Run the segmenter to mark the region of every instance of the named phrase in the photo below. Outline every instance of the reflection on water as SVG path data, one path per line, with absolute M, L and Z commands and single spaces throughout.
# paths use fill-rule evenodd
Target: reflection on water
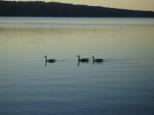
M 151 53 L 153 50 L 153 37 L 154 35 L 153 30 L 118 30 L 120 29 L 114 30 L 111 29 L 107 30 L 102 29 L 95 31 L 94 31 L 90 29 L 58 29 L 4 29 L 0 31 L 1 38 L 0 47 L 0 52 L 6 55 L 10 55 L 12 56 L 17 55 L 16 57 L 17 59 L 19 55 L 30 56 L 43 56 L 45 55 L 54 56 L 61 59 L 66 58 L 76 59 L 76 55 L 79 54 L 90 57 L 93 55 L 99 56 L 104 58 L 105 57 L 123 57 L 127 58 L 138 57 L 144 57 L 148 58 L 153 57 L 153 53 Z
M 135 115 L 152 115 L 153 111 L 154 94 L 153 90 L 154 86 L 153 81 L 154 83 L 154 53 L 153 55 L 154 48 L 153 44 L 154 42 L 153 21 L 150 21 L 151 25 L 149 28 L 149 22 L 144 20 L 144 23 L 145 28 L 139 26 L 134 28 L 129 18 L 128 21 L 129 28 L 121 28 L 122 24 L 126 25 L 126 19 L 120 19 L 120 21 L 113 22 L 115 24 L 110 24 L 110 28 L 102 27 L 105 22 L 102 22 L 100 18 L 92 21 L 89 19 L 86 23 L 91 24 L 88 22 L 96 23 L 89 26 L 76 28 L 65 24 L 63 28 L 56 26 L 58 28 L 52 27 L 39 28 L 33 27 L 21 27 L 23 28 L 8 26 L 7 22 L 5 26 L 0 22 L 0 114 L 5 115 L 19 114 L 20 115 L 50 115 L 64 115 L 62 114 L 70 115 L 103 115 L 101 114 L 110 115 L 116 114 Z M 78 61 L 77 54 L 90 59 L 88 63 Z M 56 59 L 55 63 L 50 63 L 46 62 L 44 56 L 48 55 L 48 59 Z M 104 59 L 103 62 L 93 62 L 92 56 L 102 59 Z M 69 18 L 70 23 L 78 23 L 83 25 L 86 22 L 79 21 L 75 22 Z M 144 19 L 136 19 L 136 21 L 138 26 Z M 116 26 L 123 20 L 125 20 L 120 26 Z M 66 18 L 63 23 L 68 23 Z M 58 21 L 52 19 L 53 23 Z M 111 18 L 108 23 L 112 23 Z M 18 22 L 22 23 L 22 19 Z M 17 23 L 17 26 L 21 24 Z M 103 25 L 99 25 L 100 22 Z

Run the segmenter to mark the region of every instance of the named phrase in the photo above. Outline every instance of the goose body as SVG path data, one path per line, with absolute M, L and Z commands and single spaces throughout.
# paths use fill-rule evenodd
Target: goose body
M 45 62 L 53 63 L 57 60 L 55 59 L 47 59 L 47 56 L 45 56 Z
M 93 62 L 96 62 L 100 63 L 104 61 L 104 59 L 95 59 L 94 55 L 93 58 L 92 56 Z
M 89 62 L 89 59 L 87 58 L 80 58 L 80 55 L 77 55 L 78 59 L 78 62 Z

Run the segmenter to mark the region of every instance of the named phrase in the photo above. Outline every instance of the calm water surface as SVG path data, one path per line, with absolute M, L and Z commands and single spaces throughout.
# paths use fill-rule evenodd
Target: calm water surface
M 149 19 L 105 18 L 40 18 L 14 18 L 0 17 L 0 114 L 3 115 L 123 115 L 154 115 L 154 59 L 154 19 Z M 102 63 L 92 63 L 92 59 L 89 63 L 80 63 L 78 66 L 77 57 L 77 53 L 84 57 L 92 58 L 93 54 L 96 58 L 103 58 L 106 60 Z M 50 58 L 55 58 L 57 59 L 56 63 L 45 63 L 44 55 L 46 55 Z

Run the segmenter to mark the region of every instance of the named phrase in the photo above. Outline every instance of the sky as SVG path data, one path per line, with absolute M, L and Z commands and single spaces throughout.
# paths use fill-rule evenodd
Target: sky
M 40 1 L 53 2 L 51 1 L 59 2 L 68 3 L 79 4 L 83 4 L 97 6 L 104 6 L 108 7 L 121 8 L 127 9 L 142 10 L 149 10 L 154 11 L 154 0 L 37 0 Z M 38 1 L 36 0 L 19 0 L 22 1 Z

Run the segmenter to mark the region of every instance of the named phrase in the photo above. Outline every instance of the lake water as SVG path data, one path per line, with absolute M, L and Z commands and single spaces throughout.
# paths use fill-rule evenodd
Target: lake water
M 38 18 L 0 17 L 0 114 L 3 115 L 153 115 L 154 113 L 154 42 L 154 19 L 130 18 Z M 81 57 L 87 57 L 91 59 L 89 63 L 78 63 L 77 58 L 77 54 L 81 54 Z M 55 58 L 58 60 L 54 63 L 45 63 L 44 55 L 46 55 L 50 58 Z M 104 58 L 104 63 L 92 63 L 92 56 L 99 58 Z

